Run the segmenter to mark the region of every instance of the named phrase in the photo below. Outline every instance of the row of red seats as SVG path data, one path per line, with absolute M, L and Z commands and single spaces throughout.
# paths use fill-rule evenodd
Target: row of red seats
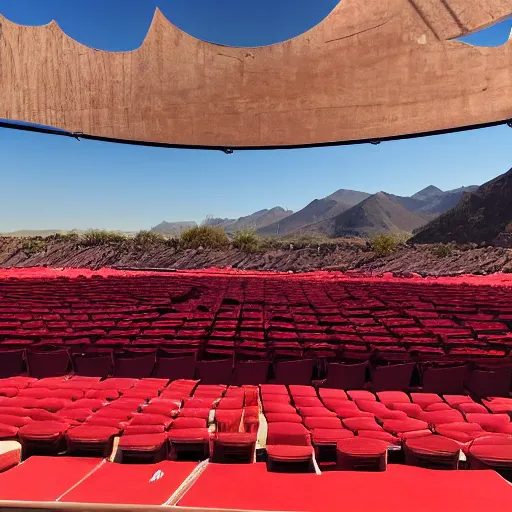
M 406 462 L 416 465 L 457 468 L 461 449 L 472 461 L 470 467 L 489 467 L 512 469 L 512 398 L 489 398 L 477 403 L 468 395 L 447 395 L 443 397 L 430 393 L 413 393 L 409 395 L 400 391 L 385 391 L 374 394 L 365 390 L 347 391 L 321 388 L 317 390 L 307 386 L 289 386 L 261 385 L 261 396 L 263 409 L 268 425 L 267 452 L 270 465 L 303 464 L 310 465 L 313 460 L 313 447 L 319 463 L 331 463 L 337 460 L 338 467 L 357 469 L 366 468 L 385 469 L 387 462 L 387 449 L 392 445 L 404 447 Z

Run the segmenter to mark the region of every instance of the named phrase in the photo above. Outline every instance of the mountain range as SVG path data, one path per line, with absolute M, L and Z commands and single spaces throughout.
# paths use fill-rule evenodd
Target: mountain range
M 264 209 L 238 219 L 209 217 L 203 224 L 221 227 L 229 234 L 249 229 L 256 230 L 260 236 L 295 236 L 320 234 L 331 238 L 356 236 L 365 237 L 388 232 L 414 232 L 429 222 L 457 205 L 464 194 L 476 190 L 477 186 L 462 187 L 457 189 L 445 191 L 431 185 L 410 196 L 399 196 L 384 192 L 374 194 L 344 189 L 340 189 L 323 198 L 315 199 L 296 213 L 278 206 L 270 209 Z M 185 228 L 196 224 L 191 222 L 175 223 L 162 222 L 152 230 L 167 235 L 176 234 L 176 230 Z
M 426 243 L 452 242 L 465 243 L 492 243 L 501 232 L 512 232 L 512 168 L 509 171 L 484 184 L 476 190 L 466 192 L 455 206 L 430 222 L 412 238 L 410 242 L 419 244 Z

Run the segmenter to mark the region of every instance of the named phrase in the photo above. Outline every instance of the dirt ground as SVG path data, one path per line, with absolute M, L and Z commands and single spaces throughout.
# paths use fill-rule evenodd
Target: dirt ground
M 359 242 L 346 242 L 335 244 L 292 246 L 287 245 L 264 252 L 247 253 L 234 249 L 225 250 L 189 249 L 185 250 L 162 244 L 142 249 L 130 241 L 91 247 L 83 247 L 76 241 L 48 239 L 36 250 L 27 243 L 27 239 L 0 237 L 0 268 L 45 266 L 62 268 L 73 267 L 96 269 L 107 267 L 158 269 L 196 269 L 213 267 L 222 268 L 229 267 L 244 270 L 267 270 L 297 272 L 307 272 L 315 270 L 325 270 L 352 271 L 376 274 L 391 272 L 401 275 L 416 273 L 423 276 L 450 276 L 464 274 L 490 274 L 498 272 L 512 272 L 512 250 L 494 247 L 454 249 L 448 255 L 437 256 L 430 246 L 401 246 L 389 257 L 377 258 L 371 248 Z

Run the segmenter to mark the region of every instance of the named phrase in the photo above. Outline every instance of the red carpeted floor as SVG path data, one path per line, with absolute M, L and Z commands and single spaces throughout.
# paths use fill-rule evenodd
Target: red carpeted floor
M 55 501 L 83 478 L 97 470 L 102 463 L 103 459 L 71 457 L 45 457 L 33 456 L 18 466 L 0 475 L 0 500 L 45 501 Z
M 61 497 L 60 502 L 89 503 L 126 504 L 137 505 L 163 505 L 172 495 L 198 464 L 194 463 L 165 461 L 157 464 L 137 465 L 111 463 L 107 462 L 93 474 Z
M 275 511 L 319 512 L 334 511 L 366 512 L 374 510 L 381 512 L 423 512 L 448 511 L 481 512 L 485 510 L 504 512 L 509 510 L 512 497 L 512 486 L 493 471 L 439 471 L 396 465 L 388 466 L 388 471 L 381 473 L 337 472 L 324 473 L 320 476 L 315 474 L 288 474 L 268 473 L 264 464 L 237 466 L 210 464 L 194 485 L 179 502 L 178 506 Z

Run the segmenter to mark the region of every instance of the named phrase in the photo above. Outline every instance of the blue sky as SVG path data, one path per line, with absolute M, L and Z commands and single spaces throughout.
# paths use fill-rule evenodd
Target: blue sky
M 92 227 L 129 230 L 146 229 L 164 220 L 202 220 L 206 215 L 236 217 L 278 205 L 297 211 L 315 198 L 324 197 L 340 187 L 373 192 L 383 190 L 402 195 L 409 195 L 430 184 L 446 189 L 484 182 L 512 167 L 512 130 L 505 126 L 471 132 L 363 146 L 256 152 L 238 152 L 232 155 L 213 152 L 138 147 L 85 141 L 0 129 L 0 151 L 2 156 L 0 216 L 0 232 L 22 229 L 86 229 Z M 252 46 L 270 44 L 296 36 L 322 20 L 336 4 L 336 0 L 88 0 L 2 0 L 0 13 L 16 23 L 39 26 L 55 19 L 70 36 L 89 46 L 114 51 L 129 50 L 139 46 L 145 35 L 157 4 L 173 23 L 198 38 L 229 45 Z M 510 34 L 512 19 L 466 39 L 474 45 L 502 45 Z

